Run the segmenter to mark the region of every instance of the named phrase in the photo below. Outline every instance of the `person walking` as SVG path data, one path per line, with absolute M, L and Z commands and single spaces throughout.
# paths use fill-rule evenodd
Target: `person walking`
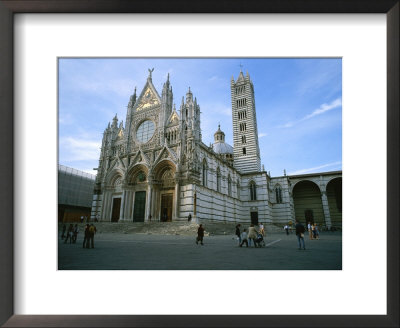
M 284 230 L 285 230 L 287 235 L 289 235 L 289 228 L 287 224 L 284 226 Z
M 203 224 L 200 224 L 197 232 L 196 244 L 198 244 L 199 240 L 201 244 L 201 245 L 205 245 L 203 243 L 204 233 L 204 229 L 202 225 Z
M 70 244 L 71 244 L 73 232 L 73 224 L 70 224 L 67 231 L 66 237 L 64 243 L 67 243 L 68 241 L 69 238 Z
M 84 233 L 83 248 L 89 248 L 89 226 L 90 228 L 89 224 L 86 224 L 85 227 Z
M 247 231 L 245 228 L 241 234 L 241 240 L 242 240 L 239 246 L 242 247 L 242 246 L 245 242 L 247 248 L 249 246 L 248 244 L 248 240 Z
M 259 225 L 259 233 L 264 237 L 265 236 L 265 232 L 263 224 L 260 222 Z
M 76 223 L 73 230 L 73 236 L 72 241 L 75 245 L 77 239 L 77 235 L 79 231 L 78 225 Z
M 304 235 L 305 229 L 303 225 L 300 222 L 296 221 L 295 227 L 296 231 L 296 235 L 298 240 L 298 244 L 299 248 L 297 249 L 301 250 L 303 247 L 303 250 L 305 250 L 305 246 Z M 301 245 L 302 243 L 302 247 Z
M 251 224 L 249 229 L 248 238 L 250 242 L 252 240 L 254 244 L 254 247 L 257 247 L 256 238 L 257 240 L 257 231 L 254 226 L 254 224 Z
M 237 224 L 235 228 L 236 228 L 235 231 L 236 236 L 238 237 L 239 245 L 241 244 L 241 232 L 240 230 L 241 224 Z
M 66 226 L 67 225 L 63 224 L 62 231 L 61 239 L 64 239 L 65 238 Z
M 96 227 L 93 224 L 90 224 L 90 226 L 89 226 L 89 240 L 88 240 L 88 244 L 90 244 L 90 248 L 94 248 L 94 236 L 96 232 Z M 89 248 L 89 245 L 88 246 L 87 248 Z
M 313 238 L 315 239 L 319 239 L 319 231 L 318 227 L 316 223 L 314 223 L 313 228 Z
M 309 239 L 311 240 L 313 239 L 312 230 L 312 225 L 310 221 L 309 220 L 307 227 L 307 229 L 309 233 Z

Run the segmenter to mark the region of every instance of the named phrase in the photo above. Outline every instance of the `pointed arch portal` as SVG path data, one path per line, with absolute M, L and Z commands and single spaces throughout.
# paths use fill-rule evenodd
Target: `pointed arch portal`
M 151 198 L 153 203 L 150 207 L 150 213 L 161 222 L 168 222 L 173 220 L 173 217 L 176 217 L 176 211 L 178 206 L 177 201 L 177 182 L 175 178 L 176 167 L 174 163 L 169 160 L 163 160 L 156 165 L 156 166 L 153 170 L 154 181 L 151 190 L 153 196 Z

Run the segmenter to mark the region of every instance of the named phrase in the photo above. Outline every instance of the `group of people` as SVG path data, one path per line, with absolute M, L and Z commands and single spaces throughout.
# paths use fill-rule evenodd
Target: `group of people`
M 300 222 L 296 220 L 296 225 L 295 223 L 296 230 L 296 234 L 298 241 L 298 245 L 299 249 L 301 249 L 305 250 L 305 243 L 304 238 L 305 228 Z M 307 227 L 308 233 L 309 231 L 309 236 L 310 240 L 317 239 L 319 239 L 319 232 L 317 224 L 315 223 L 308 222 Z
M 317 224 L 315 223 L 308 222 L 308 226 L 307 224 L 309 235 L 309 239 L 311 240 L 315 239 L 319 239 L 319 230 Z
M 62 230 L 61 240 L 62 238 L 64 241 L 64 243 L 67 243 L 69 241 L 70 245 L 72 243 L 76 243 L 77 237 L 79 230 L 79 228 L 77 224 L 75 224 L 75 226 L 72 224 L 69 225 L 68 230 L 67 228 L 65 224 L 64 223 Z
M 77 237 L 79 230 L 78 224 L 72 225 L 74 224 L 69 224 L 68 230 L 65 224 L 63 224 L 61 239 L 64 240 L 64 243 L 70 242 L 70 244 L 72 243 L 76 244 Z M 83 248 L 94 248 L 94 236 L 97 232 L 96 227 L 92 224 L 86 223 L 84 233 Z
M 80 218 L 80 222 L 83 223 L 85 222 L 88 223 L 90 222 L 90 217 L 85 216 L 81 216 Z M 97 215 L 94 219 L 95 222 L 98 222 L 99 220 L 99 215 Z
M 235 233 L 238 238 L 239 243 L 239 247 L 242 247 L 246 243 L 246 247 L 251 246 L 251 245 L 253 241 L 254 247 L 261 247 L 266 244 L 264 242 L 265 231 L 264 227 L 262 223 L 257 224 L 259 225 L 251 224 L 249 228 L 249 230 L 245 229 L 241 232 L 241 224 L 237 224 L 236 227 Z
M 265 235 L 264 227 L 261 223 L 257 225 L 251 224 L 249 230 L 245 229 L 241 232 L 241 224 L 237 224 L 235 233 L 238 238 L 240 248 L 246 243 L 246 247 L 251 246 L 252 241 L 254 243 L 254 247 L 261 247 L 263 242 L 263 238 Z M 306 230 L 303 224 L 296 220 L 295 225 L 296 236 L 298 241 L 298 249 L 301 250 L 301 249 L 306 250 L 305 246 L 304 235 Z M 310 240 L 315 239 L 319 239 L 319 232 L 317 224 L 309 222 L 307 227 L 309 232 Z M 284 229 L 288 235 L 289 233 L 289 226 L 285 225 Z
M 306 230 L 303 224 L 296 220 L 295 223 L 296 236 L 298 241 L 298 249 L 301 250 L 301 249 L 305 250 L 305 244 L 304 235 Z M 315 239 L 319 239 L 319 232 L 317 224 L 315 223 L 308 222 L 307 227 L 308 233 L 309 231 L 309 236 L 310 240 Z M 287 232 L 286 228 L 285 229 Z

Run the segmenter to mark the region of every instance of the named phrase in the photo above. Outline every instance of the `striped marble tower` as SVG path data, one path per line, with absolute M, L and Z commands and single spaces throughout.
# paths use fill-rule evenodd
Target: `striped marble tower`
M 257 122 L 256 115 L 253 84 L 247 71 L 246 78 L 241 70 L 238 78 L 236 82 L 232 76 L 231 81 L 232 117 L 233 123 L 234 155 L 234 165 L 241 173 L 258 172 L 261 170 L 260 152 L 259 150 Z

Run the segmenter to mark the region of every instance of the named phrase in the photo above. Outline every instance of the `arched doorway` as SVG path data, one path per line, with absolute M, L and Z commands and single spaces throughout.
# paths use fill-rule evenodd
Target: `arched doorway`
M 121 210 L 121 199 L 122 195 L 123 173 L 119 170 L 113 170 L 107 175 L 106 180 L 106 190 L 104 191 L 102 205 L 101 216 L 104 220 L 108 220 L 112 222 L 118 222 L 120 218 Z
M 332 226 L 333 227 L 342 229 L 342 177 L 332 179 L 327 186 L 327 195 Z
M 157 165 L 153 171 L 154 173 L 154 181 L 155 203 L 156 208 L 154 212 L 161 222 L 168 222 L 172 221 L 174 216 L 175 210 L 175 187 L 176 183 L 175 178 L 175 166 L 172 162 L 168 160 L 164 160 Z
M 293 195 L 295 215 L 295 219 L 299 221 L 304 224 L 306 224 L 309 222 L 313 223 L 315 222 L 320 225 L 325 225 L 325 220 L 322 203 L 321 197 L 321 193 L 318 185 L 311 181 L 306 180 L 298 182 L 294 187 L 293 190 Z
M 129 214 L 130 218 L 133 222 L 145 222 L 146 204 L 146 200 L 148 181 L 148 168 L 141 164 L 135 166 L 129 171 L 128 180 L 128 190 L 129 188 L 127 199 L 128 199 L 127 210 Z M 131 209 L 130 202 L 132 202 L 132 211 Z

